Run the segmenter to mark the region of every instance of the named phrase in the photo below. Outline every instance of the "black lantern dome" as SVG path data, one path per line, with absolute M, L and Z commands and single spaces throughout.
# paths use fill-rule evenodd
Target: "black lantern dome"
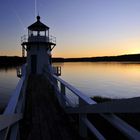
M 50 28 L 41 22 L 40 21 L 40 16 L 37 16 L 37 21 L 28 27 L 28 30 L 33 31 L 43 31 L 50 30 L 48 29 Z

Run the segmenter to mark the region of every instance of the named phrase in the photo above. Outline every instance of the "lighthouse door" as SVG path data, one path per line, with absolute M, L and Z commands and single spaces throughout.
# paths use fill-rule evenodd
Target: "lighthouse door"
M 36 74 L 37 68 L 37 56 L 35 55 L 31 55 L 31 72 L 32 74 Z

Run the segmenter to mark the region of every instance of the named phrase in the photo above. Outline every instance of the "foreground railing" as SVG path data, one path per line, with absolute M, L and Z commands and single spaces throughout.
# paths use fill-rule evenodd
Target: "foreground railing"
M 53 68 L 52 66 L 53 73 L 57 76 L 61 76 L 61 67 L 57 67 L 59 66 L 55 67 L 55 65 Z
M 96 128 L 90 121 L 87 117 L 87 114 L 96 113 L 97 113 L 106 120 L 110 123 L 116 128 L 129 139 L 133 139 L 138 140 L 140 139 L 140 132 L 128 124 L 123 120 L 112 113 L 140 113 L 140 109 L 132 109 L 136 107 L 135 106 L 139 105 L 140 101 L 140 99 L 138 100 L 137 98 L 137 102 L 134 106 L 134 102 L 126 100 L 119 100 L 116 102 L 106 103 L 98 104 L 93 100 L 89 97 L 88 97 L 80 91 L 71 85 L 60 78 L 52 74 L 50 74 L 47 72 L 45 72 L 45 75 L 53 86 L 56 94 L 56 96 L 61 106 L 66 112 L 66 113 L 75 114 L 79 114 L 79 132 L 82 137 L 86 137 L 87 135 L 87 128 L 98 138 L 96 139 L 104 140 L 105 138 Z M 70 94 L 74 95 L 76 98 L 76 102 L 74 105 L 73 103 L 70 99 L 69 97 Z M 131 108 L 128 107 L 132 106 L 131 107 Z M 121 103 L 120 105 L 118 104 Z
M 20 135 L 19 134 L 19 120 L 23 119 L 22 118 L 22 113 L 24 108 L 25 96 L 26 81 L 27 81 L 26 76 L 26 66 L 25 64 L 22 68 L 22 76 L 17 85 L 16 89 L 15 89 L 9 102 L 3 113 L 3 114 L 0 115 L 0 140 L 8 140 L 6 139 L 14 140 L 19 139 Z

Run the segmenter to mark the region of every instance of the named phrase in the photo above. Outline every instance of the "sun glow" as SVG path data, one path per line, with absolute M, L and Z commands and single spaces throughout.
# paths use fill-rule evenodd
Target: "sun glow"
M 21 56 L 21 51 L 11 50 L 2 50 L 4 51 L 0 51 L 0 56 Z
M 86 47 L 85 44 L 80 44 L 76 45 L 72 44 L 70 48 L 68 45 L 66 45 L 70 43 L 65 44 L 60 44 L 62 45 L 62 48 L 61 48 L 54 50 L 53 55 L 55 57 L 62 57 L 66 58 L 75 57 L 75 58 L 80 57 L 88 57 L 105 56 L 113 56 L 129 54 L 136 54 L 140 53 L 140 42 L 139 37 L 135 38 L 132 38 L 116 40 L 110 40 L 103 42 L 98 42 L 89 44 L 88 43 Z M 64 48 L 63 45 L 65 46 Z

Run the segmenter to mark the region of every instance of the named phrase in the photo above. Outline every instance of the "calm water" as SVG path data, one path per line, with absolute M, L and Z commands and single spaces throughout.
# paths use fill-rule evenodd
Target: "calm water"
M 62 74 L 61 78 L 70 83 L 74 86 L 79 89 L 87 95 L 91 97 L 94 96 L 101 96 L 115 98 L 127 98 L 140 96 L 140 63 L 104 63 L 80 62 L 82 63 L 76 62 L 78 63 L 58 63 L 54 65 L 58 65 L 62 67 Z M 17 69 L 14 68 L 10 69 L 0 69 L 0 107 L 4 106 L 7 103 L 11 96 L 13 91 L 15 88 L 17 84 L 19 79 L 16 76 L 16 70 Z
M 140 96 L 140 63 L 102 63 L 96 62 L 98 63 L 92 62 L 80 62 L 75 63 L 63 63 L 57 64 L 55 65 L 60 65 L 62 68 L 62 74 L 61 78 L 67 81 L 82 91 L 87 95 L 91 97 L 94 96 L 101 96 L 115 98 L 127 98 Z
M 6 105 L 12 94 L 12 93 L 15 88 L 17 84 L 19 79 L 16 77 L 16 68 L 4 68 L 6 69 L 2 68 L 2 70 L 0 67 L 0 108 L 2 108 Z

